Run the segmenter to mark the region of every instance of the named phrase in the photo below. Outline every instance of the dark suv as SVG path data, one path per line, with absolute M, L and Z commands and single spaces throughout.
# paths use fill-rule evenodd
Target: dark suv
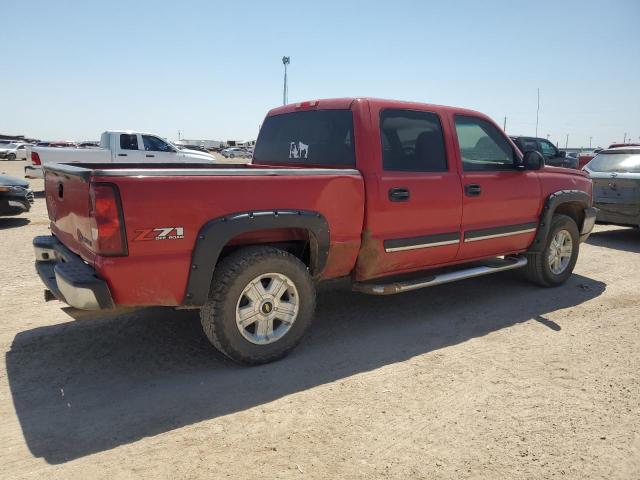
M 530 151 L 538 151 L 544 156 L 545 162 L 548 165 L 577 169 L 578 165 L 578 161 L 577 158 L 567 157 L 566 152 L 559 150 L 549 141 L 542 138 L 518 136 L 512 136 L 510 137 L 521 151 L 523 153 Z

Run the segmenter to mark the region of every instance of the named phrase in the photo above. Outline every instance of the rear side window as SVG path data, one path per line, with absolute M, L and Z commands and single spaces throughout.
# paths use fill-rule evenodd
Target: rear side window
M 439 118 L 436 113 L 396 109 L 386 109 L 381 114 L 380 123 L 383 165 L 383 170 L 392 171 L 440 172 L 447 170 L 447 165 L 442 128 Z
M 120 134 L 120 148 L 124 150 L 138 150 L 138 142 L 136 134 Z
M 273 163 L 282 164 L 305 164 L 327 166 L 338 166 L 351 167 L 355 166 L 353 123 L 351 110 L 315 110 L 289 113 L 267 117 L 260 131 L 254 152 L 254 163 L 263 164 Z
M 455 124 L 463 167 L 464 171 L 481 171 L 510 170 L 515 168 L 515 155 L 510 143 L 506 139 L 492 124 L 480 118 L 456 115 Z

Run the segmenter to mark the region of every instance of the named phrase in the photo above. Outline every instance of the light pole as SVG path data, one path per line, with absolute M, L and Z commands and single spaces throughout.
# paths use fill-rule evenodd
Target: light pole
M 590 136 L 589 139 L 589 149 L 593 148 L 592 147 L 592 138 L 594 137 Z
M 537 92 L 537 101 L 536 120 L 536 138 L 538 135 L 538 129 L 539 117 L 540 97 L 540 90 L 538 87 Z
M 288 95 L 287 74 L 287 65 L 290 64 L 290 57 L 286 56 L 282 56 L 282 62 L 284 66 L 284 77 L 283 98 L 283 105 L 286 105 L 288 101 Z

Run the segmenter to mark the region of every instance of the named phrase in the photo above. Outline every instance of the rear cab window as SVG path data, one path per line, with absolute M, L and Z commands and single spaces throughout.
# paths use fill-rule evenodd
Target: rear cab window
M 333 167 L 355 167 L 355 160 L 352 111 L 348 109 L 337 109 L 335 110 L 319 110 L 292 112 L 267 117 L 260 131 L 254 150 L 254 164 L 274 164 L 307 165 Z

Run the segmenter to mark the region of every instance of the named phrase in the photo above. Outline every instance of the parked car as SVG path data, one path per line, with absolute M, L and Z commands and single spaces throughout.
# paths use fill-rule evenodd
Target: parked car
M 605 149 L 599 147 L 590 152 L 585 153 L 581 153 L 578 157 L 578 168 L 582 169 L 600 152 Z M 640 144 L 636 143 L 616 143 L 609 145 L 609 149 L 621 147 L 640 147 Z
M 37 147 L 31 148 L 31 165 L 25 166 L 25 177 L 30 178 L 43 178 L 42 165 L 53 163 L 143 163 L 211 163 L 215 161 L 215 157 L 207 153 L 186 149 L 180 149 L 169 142 L 153 134 L 128 131 L 107 131 L 102 134 L 99 148 L 89 148 L 81 149 L 75 148 Z
M 97 148 L 100 146 L 100 142 L 88 141 L 86 142 L 81 142 L 77 144 L 78 148 Z
M 246 149 L 239 147 L 231 147 L 222 150 L 221 153 L 224 157 L 229 158 L 237 158 L 235 157 L 244 158 L 251 157 L 251 155 Z
M 586 166 L 585 170 L 593 180 L 593 188 L 594 206 L 598 209 L 597 216 L 597 222 L 601 223 L 640 227 L 640 146 L 634 147 L 611 148 L 600 151 Z
M 34 199 L 33 193 L 29 187 L 28 182 L 22 179 L 11 176 L 0 174 L 0 216 L 12 216 L 21 214 L 29 211 Z
M 188 145 L 184 144 L 186 145 L 177 145 L 175 146 L 181 150 L 192 150 L 201 152 L 209 154 L 209 150 L 206 148 L 202 146 L 196 145 Z
M 591 181 L 583 171 L 546 166 L 539 151 L 522 154 L 489 117 L 472 110 L 378 99 L 332 99 L 288 105 L 271 110 L 263 122 L 255 148 L 254 163 L 224 167 L 209 165 L 196 166 L 47 164 L 45 186 L 52 235 L 34 238 L 36 268 L 47 289 L 57 298 L 81 309 L 107 309 L 120 306 L 159 305 L 199 309 L 203 328 L 213 345 L 236 362 L 263 363 L 282 357 L 294 348 L 311 324 L 316 304 L 316 282 L 339 277 L 350 277 L 354 291 L 377 295 L 388 295 L 521 267 L 529 279 L 545 287 L 563 284 L 572 273 L 581 243 L 590 235 L 596 216 L 591 204 Z
M 543 155 L 546 164 L 560 167 L 577 169 L 578 165 L 577 158 L 568 157 L 565 151 L 559 150 L 551 142 L 546 139 L 542 138 L 518 136 L 512 136 L 511 138 L 518 147 L 521 152 L 525 153 L 528 151 L 538 151 Z
M 0 157 L 11 161 L 18 160 L 26 160 L 26 153 L 25 146 L 28 144 L 22 143 L 11 143 L 4 145 L 0 146 Z

